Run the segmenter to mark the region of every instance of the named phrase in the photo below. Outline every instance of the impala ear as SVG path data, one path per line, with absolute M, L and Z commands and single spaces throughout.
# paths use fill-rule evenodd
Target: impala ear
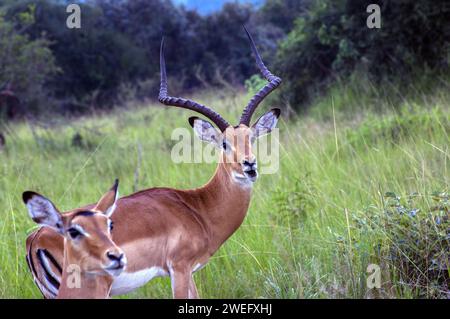
M 116 207 L 116 203 L 119 196 L 118 189 L 119 180 L 117 179 L 116 179 L 114 184 L 108 192 L 103 195 L 96 205 L 94 209 L 99 211 L 103 213 L 107 216 L 109 217 L 113 214 Z
M 193 127 L 194 131 L 199 138 L 203 141 L 214 144 L 215 146 L 219 146 L 220 144 L 220 135 L 221 133 L 209 122 L 201 119 L 197 117 L 190 117 L 189 120 L 190 125 Z
M 47 226 L 52 228 L 63 235 L 64 229 L 63 224 L 62 215 L 52 202 L 43 196 L 37 193 L 30 191 L 25 191 L 22 196 L 23 200 L 27 207 L 30 217 L 37 223 L 43 226 Z
M 274 108 L 260 117 L 253 125 L 252 128 L 255 138 L 265 135 L 271 132 L 276 126 L 281 112 L 279 108 Z

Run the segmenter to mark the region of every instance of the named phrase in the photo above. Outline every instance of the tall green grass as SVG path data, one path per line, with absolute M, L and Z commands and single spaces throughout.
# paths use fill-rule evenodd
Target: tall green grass
M 344 111 L 332 107 L 340 92 L 330 92 L 327 105 L 322 99 L 320 111 L 327 116 L 306 116 L 280 122 L 280 170 L 275 174 L 261 176 L 255 185 L 250 210 L 242 226 L 211 259 L 209 265 L 194 275 L 200 295 L 206 298 L 291 298 L 442 297 L 446 292 L 436 293 L 434 281 L 420 281 L 420 288 L 400 276 L 398 260 L 393 260 L 390 255 L 398 240 L 386 214 L 393 206 L 388 203 L 391 192 L 401 197 L 399 201 L 414 193 L 420 200 L 411 204 L 425 218 L 435 205 L 432 193 L 448 194 L 450 182 L 449 118 L 448 95 L 440 91 L 439 97 L 412 109 L 375 115 L 370 109 L 351 116 L 340 116 Z M 7 146 L 0 154 L 0 298 L 39 298 L 40 294 L 33 282 L 25 261 L 25 238 L 36 226 L 29 218 L 21 199 L 21 192 L 30 189 L 46 194 L 63 211 L 97 200 L 117 176 L 121 180 L 120 193 L 124 195 L 139 189 L 155 186 L 186 188 L 197 187 L 208 181 L 215 169 L 215 164 L 174 164 L 170 158 L 171 147 L 177 142 L 170 139 L 172 130 L 177 127 L 189 127 L 187 120 L 191 114 L 185 110 L 149 105 L 143 108 L 119 111 L 72 120 L 53 119 L 6 125 Z M 197 100 L 213 106 L 231 121 L 236 121 L 248 97 L 240 94 L 229 98 L 208 93 L 197 96 Z M 124 298 L 171 298 L 169 278 L 158 278 Z M 366 284 L 368 264 L 378 264 L 382 271 L 382 289 L 369 290 Z M 83 139 L 72 139 L 77 132 Z M 442 213 L 446 204 L 442 198 Z M 260 114 L 268 107 L 261 107 Z

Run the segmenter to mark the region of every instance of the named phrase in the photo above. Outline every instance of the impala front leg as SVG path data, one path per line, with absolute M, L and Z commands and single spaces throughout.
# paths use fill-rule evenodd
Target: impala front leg
M 170 270 L 171 283 L 173 298 L 176 299 L 186 299 L 190 298 L 190 281 L 192 281 L 191 272 L 186 268 L 174 268 Z
M 194 283 L 193 275 L 192 273 L 190 277 L 189 288 L 189 299 L 198 299 L 199 297 L 195 282 Z

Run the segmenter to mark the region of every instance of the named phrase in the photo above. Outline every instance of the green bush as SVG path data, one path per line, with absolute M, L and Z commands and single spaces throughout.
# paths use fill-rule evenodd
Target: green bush
M 448 68 L 448 59 L 450 32 L 448 25 L 449 8 L 443 0 L 430 2 L 426 0 L 378 1 L 381 8 L 381 29 L 369 29 L 366 25 L 366 20 L 369 15 L 366 11 L 368 2 L 361 0 L 343 0 L 339 1 L 329 0 L 322 0 L 312 3 L 307 12 L 297 19 L 293 29 L 282 43 L 277 56 L 276 68 L 284 79 L 283 91 L 286 98 L 298 109 L 310 98 L 315 90 L 322 90 L 338 77 L 349 75 L 357 69 L 379 80 L 401 77 L 404 82 L 410 81 L 407 74 L 416 68 L 428 67 L 434 69 Z
M 0 10 L 0 91 L 3 84 L 8 83 L 21 102 L 22 108 L 20 111 L 22 114 L 37 106 L 48 106 L 48 90 L 44 87 L 49 78 L 57 73 L 58 69 L 56 65 L 54 57 L 50 49 L 50 42 L 43 34 L 33 40 L 23 31 L 34 26 L 34 13 L 35 7 L 31 5 L 17 14 L 15 23 L 6 20 L 4 11 Z M 0 116 L 5 113 L 4 110 L 0 110 Z
M 295 178 L 295 181 L 289 189 L 280 188 L 275 191 L 273 197 L 273 202 L 275 206 L 274 213 L 272 217 L 276 223 L 287 225 L 292 225 L 293 229 L 300 227 L 302 222 L 304 222 L 308 215 L 316 210 L 316 205 L 314 199 L 316 188 L 314 184 L 311 180 L 310 174 L 306 174 L 305 176 Z
M 389 265 L 392 281 L 396 283 L 395 288 L 400 291 L 407 289 L 413 292 L 417 297 L 428 298 L 446 298 L 450 297 L 449 257 L 450 237 L 450 224 L 449 217 L 450 207 L 449 194 L 445 192 L 437 192 L 430 195 L 414 193 L 404 197 L 404 198 L 392 192 L 386 192 L 384 196 L 384 207 L 382 211 L 373 208 L 366 211 L 364 217 L 355 217 L 357 224 L 364 230 L 368 229 L 378 233 L 382 230 L 384 234 L 383 239 L 384 243 L 388 248 L 381 252 L 382 263 Z M 382 242 L 376 243 L 381 246 Z

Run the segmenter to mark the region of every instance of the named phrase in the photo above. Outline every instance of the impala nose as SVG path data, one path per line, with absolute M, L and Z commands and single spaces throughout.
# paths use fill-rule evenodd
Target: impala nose
M 111 252 L 109 250 L 106 254 L 108 258 L 112 261 L 119 261 L 119 262 L 123 259 L 124 255 L 124 253 L 115 252 Z
M 251 161 L 247 160 L 244 160 L 242 163 L 242 168 L 244 173 L 247 177 L 247 178 L 253 182 L 254 181 L 255 181 L 258 175 L 257 170 L 257 165 L 256 160 Z
M 119 275 L 124 269 L 126 267 L 127 261 L 125 256 L 123 252 L 115 252 L 109 251 L 105 254 L 111 262 L 110 263 L 105 269 L 112 275 L 115 276 Z
M 256 163 L 252 162 L 248 161 L 249 160 L 244 160 L 243 163 L 244 166 L 250 166 L 250 167 L 254 165 Z

